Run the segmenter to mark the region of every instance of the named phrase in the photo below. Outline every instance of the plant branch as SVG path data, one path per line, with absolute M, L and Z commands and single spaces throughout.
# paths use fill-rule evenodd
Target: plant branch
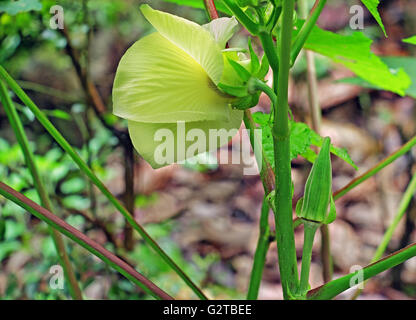
M 301 274 L 299 290 L 298 294 L 303 297 L 305 296 L 309 288 L 309 279 L 310 267 L 312 255 L 312 251 L 315 234 L 319 227 L 319 223 L 306 221 L 303 223 L 304 227 L 304 238 L 302 258 Z
M 99 258 L 107 264 L 111 266 L 131 281 L 140 287 L 146 292 L 150 294 L 157 299 L 161 299 L 172 300 L 173 298 L 125 262 L 103 247 L 83 234 L 79 231 L 47 210 L 0 181 L 0 194 L 6 198 L 12 201 L 52 227 L 71 239 Z
M 36 105 L 10 76 L 4 68 L 0 65 L 0 79 L 4 80 L 26 106 L 30 109 L 41 124 L 50 134 L 55 140 L 66 152 L 78 166 L 83 173 L 89 178 L 106 197 L 110 202 L 125 218 L 141 236 L 148 245 L 169 265 L 194 292 L 196 295 L 202 299 L 207 299 L 203 293 L 184 272 L 163 250 L 144 229 L 141 225 L 140 226 L 127 210 L 106 187 L 103 182 L 99 179 L 56 128 Z
M 357 186 L 363 182 L 377 173 L 385 167 L 390 164 L 403 155 L 409 151 L 412 147 L 416 145 L 416 136 L 415 136 L 405 144 L 396 151 L 367 171 L 359 176 L 355 178 L 345 186 L 333 193 L 334 200 L 338 199 Z
M 371 264 L 366 267 L 355 272 L 329 282 L 308 292 L 308 299 L 313 300 L 326 300 L 331 299 L 352 286 L 358 284 L 357 282 L 353 283 L 354 279 L 360 279 L 361 282 L 366 280 L 407 260 L 416 256 L 416 242 L 376 262 Z M 362 277 L 357 277 L 358 272 L 362 272 Z
M 217 13 L 216 7 L 214 1 L 215 0 L 204 0 L 204 5 L 207 13 L 208 13 L 210 20 L 213 20 L 219 18 L 218 11 Z
M 251 34 L 255 36 L 259 33 L 259 26 L 249 17 L 243 12 L 234 0 L 223 0 L 224 5 L 227 7 L 240 22 Z
M 326 3 L 326 0 L 315 0 L 317 1 L 314 6 L 308 18 L 303 25 L 300 31 L 296 37 L 294 41 L 293 46 L 291 52 L 291 65 L 295 64 L 296 59 L 298 56 L 306 41 L 309 36 L 319 17 Z
M 4 83 L 0 79 L 0 98 L 8 118 L 24 156 L 25 161 L 33 180 L 33 183 L 43 206 L 52 211 L 52 205 L 43 183 L 36 164 L 34 156 L 29 146 L 29 143 L 22 124 Z M 66 251 L 65 244 L 61 234 L 52 228 L 50 228 L 51 235 L 57 252 L 60 263 L 62 265 L 66 279 L 68 280 L 70 293 L 73 299 L 78 300 L 83 300 L 82 292 L 79 286 L 73 269 Z
M 416 191 L 416 172 L 412 178 L 400 202 L 399 207 L 395 216 L 392 222 L 387 229 L 384 234 L 383 238 L 376 251 L 370 263 L 372 263 L 380 259 L 383 255 L 386 250 L 388 245 L 390 242 L 394 232 L 405 214 L 410 203 Z M 360 295 L 362 289 L 357 289 L 353 296 L 353 300 Z
M 247 296 L 247 300 L 255 300 L 258 298 L 258 294 L 260 286 L 267 253 L 270 243 L 270 229 L 268 221 L 269 211 L 269 206 L 266 197 L 264 197 L 261 210 L 261 214 L 259 226 L 259 236 L 255 253 L 254 259 Z

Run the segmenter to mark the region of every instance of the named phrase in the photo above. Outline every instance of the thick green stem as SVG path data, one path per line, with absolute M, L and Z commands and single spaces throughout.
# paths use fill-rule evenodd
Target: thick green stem
M 25 162 L 31 174 L 35 188 L 36 189 L 43 206 L 52 212 L 52 206 L 37 167 L 34 156 L 29 146 L 29 143 L 22 124 L 12 101 L 7 91 L 7 89 L 3 81 L 0 81 L 0 98 L 8 118 L 24 156 Z M 50 228 L 51 235 L 55 245 L 60 263 L 63 268 L 65 276 L 69 284 L 69 290 L 73 299 L 79 300 L 83 300 L 82 292 L 79 286 L 73 269 L 66 251 L 65 244 L 61 234 L 52 228 Z
M 291 172 L 290 149 L 290 140 L 288 110 L 288 88 L 290 64 L 290 58 L 293 24 L 294 0 L 283 0 L 282 19 L 282 26 L 280 31 L 279 62 L 278 70 L 272 68 L 274 73 L 278 72 L 277 95 L 277 103 L 274 107 L 274 121 L 272 130 L 273 136 L 275 157 L 276 179 L 276 187 L 275 205 L 277 212 L 275 215 L 276 227 L 276 234 L 280 272 L 284 295 L 285 299 L 289 299 L 297 290 L 299 281 L 298 276 L 297 264 L 292 217 L 292 187 Z M 275 50 L 271 51 L 267 46 L 264 48 L 269 61 L 274 61 Z
M 32 111 L 35 116 L 42 125 L 50 134 L 55 140 L 66 152 L 84 173 L 97 187 L 107 198 L 110 202 L 125 218 L 142 237 L 147 244 L 170 266 L 193 291 L 200 299 L 207 299 L 204 294 L 183 271 L 163 250 L 143 228 L 143 227 L 139 225 L 128 211 L 115 197 L 107 188 L 104 184 L 93 172 L 66 140 L 43 113 L 10 76 L 4 68 L 0 65 L 0 78 L 5 81 L 8 85 L 28 108 Z
M 308 292 L 308 299 L 315 300 L 326 300 L 331 299 L 352 286 L 358 284 L 356 279 L 361 282 L 366 280 L 407 260 L 416 256 L 416 243 L 404 248 L 360 270 L 329 282 L 324 285 L 314 289 Z M 362 275 L 358 274 L 362 272 Z
M 170 300 L 174 299 L 125 262 L 103 247 L 89 238 L 79 231 L 52 213 L 18 192 L 1 182 L 0 183 L 0 195 L 12 201 L 35 216 L 74 241 L 83 247 L 119 272 L 131 281 L 140 287 L 146 292 L 150 294 L 157 299 L 162 299 Z
M 298 294 L 302 297 L 305 297 L 307 292 L 309 289 L 309 279 L 310 267 L 312 255 L 312 250 L 315 234 L 320 224 L 315 222 L 304 221 L 304 238 L 302 258 L 301 274 L 299 290 Z
M 261 212 L 260 222 L 259 229 L 259 236 L 255 253 L 254 259 L 247 296 L 247 300 L 257 300 L 261 281 L 267 253 L 270 243 L 270 229 L 268 221 L 269 211 L 269 207 L 268 202 L 265 197 L 263 201 Z
M 307 77 L 308 97 L 310 116 L 311 114 L 312 129 L 320 135 L 321 130 L 321 117 L 322 119 L 321 109 L 319 103 L 318 83 L 314 56 L 314 52 L 307 50 L 303 50 L 306 57 L 307 67 Z M 321 249 L 322 271 L 324 282 L 332 280 L 333 268 L 330 245 L 330 235 L 327 223 L 320 226 L 321 242 Z M 309 0 L 299 0 L 298 4 L 300 16 L 303 20 L 307 18 L 309 11 L 309 5 L 308 7 Z
M 376 251 L 370 263 L 372 263 L 380 259 L 383 255 L 386 250 L 388 245 L 390 242 L 394 232 L 405 214 L 410 203 L 416 191 L 416 174 L 414 174 L 400 202 L 399 207 L 395 216 L 392 222 L 387 229 L 384 234 L 383 238 Z M 360 295 L 362 289 L 358 289 L 353 296 L 353 300 Z

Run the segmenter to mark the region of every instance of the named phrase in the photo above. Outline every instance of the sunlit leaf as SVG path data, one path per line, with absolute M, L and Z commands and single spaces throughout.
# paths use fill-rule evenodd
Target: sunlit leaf
M 360 1 L 364 4 L 375 19 L 383 31 L 384 34 L 387 38 L 387 36 L 383 22 L 378 11 L 378 7 L 380 2 L 379 0 L 362 0 Z
M 400 95 L 404 95 L 411 82 L 410 78 L 403 69 L 392 69 L 387 66 L 380 57 L 371 52 L 371 46 L 372 40 L 368 38 L 361 32 L 354 32 L 350 35 L 343 35 L 320 29 L 319 27 L 314 27 L 310 35 L 305 44 L 305 48 L 326 56 L 334 61 L 343 65 L 351 70 L 358 76 L 379 87 L 396 93 Z M 297 27 L 298 32 L 303 22 L 299 21 Z
M 397 69 L 403 68 L 411 78 L 412 83 L 407 89 L 405 94 L 416 99 L 416 57 L 382 57 L 383 62 L 387 64 L 389 68 L 398 70 Z M 367 88 L 379 90 L 386 90 L 378 86 L 370 83 L 362 78 L 355 77 L 353 78 L 347 78 L 339 80 L 339 82 L 347 83 L 360 86 Z

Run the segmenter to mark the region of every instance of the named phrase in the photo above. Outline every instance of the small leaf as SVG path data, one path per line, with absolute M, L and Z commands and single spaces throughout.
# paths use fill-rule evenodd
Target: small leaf
M 251 62 L 251 72 L 252 74 L 256 74 L 259 72 L 260 68 L 260 62 L 258 58 L 258 57 L 253 49 L 252 45 L 252 41 L 250 37 L 248 40 L 248 45 L 250 54 Z
M 380 2 L 379 0 L 362 0 L 360 1 L 364 4 L 375 19 L 381 28 L 385 36 L 386 38 L 387 36 L 386 31 L 383 23 L 379 13 L 378 11 L 378 7 Z
M 323 142 L 323 138 L 304 123 L 300 122 L 290 121 L 290 156 L 292 160 L 300 155 L 313 164 L 317 156 L 315 152 L 311 149 L 311 145 L 321 147 Z M 255 123 L 259 124 L 262 130 L 262 148 L 267 159 L 274 169 L 274 152 L 272 132 L 270 119 L 270 115 L 261 112 L 257 112 L 252 115 Z M 349 164 L 357 170 L 359 170 L 349 155 L 346 149 L 336 147 L 331 144 L 330 152 Z
M 245 69 L 242 65 L 235 61 L 227 57 L 228 61 L 232 67 L 236 72 L 241 79 L 245 82 L 246 82 L 250 79 L 251 75 L 250 72 Z
M 218 87 L 222 92 L 235 97 L 241 97 L 239 98 L 246 97 L 248 94 L 247 87 L 239 86 L 230 86 L 219 82 Z
M 411 44 L 416 45 L 416 35 L 411 37 L 410 37 L 402 40 L 402 42 L 408 43 Z
M 269 63 L 266 55 L 263 55 L 261 62 L 260 70 L 259 71 L 256 75 L 256 77 L 260 79 L 264 79 L 269 71 Z

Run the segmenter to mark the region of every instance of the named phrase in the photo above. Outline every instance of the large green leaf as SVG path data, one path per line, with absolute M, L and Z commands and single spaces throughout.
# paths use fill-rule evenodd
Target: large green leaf
M 166 2 L 175 3 L 179 5 L 193 7 L 193 8 L 204 9 L 204 1 L 202 0 L 163 0 Z M 231 15 L 230 11 L 229 11 L 223 3 L 222 0 L 215 0 L 215 5 L 218 11 L 220 11 L 229 15 Z
M 398 69 L 403 68 L 407 72 L 411 79 L 412 83 L 407 89 L 405 94 L 416 99 L 416 57 L 382 57 L 383 62 L 387 64 L 389 68 L 394 69 Z M 362 78 L 355 77 L 353 78 L 349 78 L 341 79 L 339 82 L 347 83 L 361 86 L 367 88 L 379 90 L 383 89 L 378 86 L 370 83 Z
M 372 40 L 368 38 L 361 32 L 354 32 L 350 35 L 343 35 L 323 30 L 315 26 L 305 44 L 305 48 L 311 50 L 328 57 L 334 61 L 343 65 L 352 71 L 358 76 L 372 84 L 386 90 L 394 92 L 400 95 L 404 95 L 411 82 L 410 78 L 403 69 L 391 69 L 376 55 L 371 50 L 371 46 Z M 298 31 L 303 23 L 301 20 L 296 27 Z
M 4 12 L 11 15 L 15 15 L 21 12 L 25 12 L 35 10 L 33 11 L 38 11 L 42 9 L 42 4 L 38 1 L 40 0 L 21 0 L 17 1 L 11 0 L 5 0 L 7 1 L 2 1 L 0 4 L 0 12 Z
M 311 146 L 316 146 L 321 147 L 324 139 L 307 125 L 301 122 L 290 121 L 290 153 L 291 161 L 300 155 L 310 162 L 314 162 L 317 156 L 315 152 L 312 150 Z M 255 112 L 253 116 L 254 121 L 258 124 L 262 130 L 262 147 L 265 155 L 270 164 L 274 167 L 274 153 L 270 115 L 260 112 Z M 355 168 L 358 169 L 357 167 L 350 157 L 346 149 L 335 147 L 331 144 L 330 152 L 337 156 Z
M 366 6 L 369 11 L 373 16 L 383 31 L 384 35 L 387 37 L 386 31 L 379 13 L 378 10 L 378 6 L 380 2 L 379 0 L 361 0 L 362 3 Z

